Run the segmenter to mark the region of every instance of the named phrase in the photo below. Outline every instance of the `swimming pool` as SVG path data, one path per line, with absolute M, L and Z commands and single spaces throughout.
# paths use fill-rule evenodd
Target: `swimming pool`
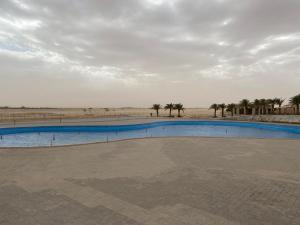
M 235 137 L 258 138 L 277 138 L 300 139 L 300 126 L 273 124 L 245 122 L 217 121 L 196 121 L 166 121 L 138 124 L 125 125 L 73 126 L 50 126 L 28 127 L 6 128 L 0 128 L 0 147 L 27 147 L 50 146 L 59 146 L 77 144 L 82 144 L 98 142 L 105 142 L 135 138 L 158 137 L 181 137 L 188 136 L 211 137 Z

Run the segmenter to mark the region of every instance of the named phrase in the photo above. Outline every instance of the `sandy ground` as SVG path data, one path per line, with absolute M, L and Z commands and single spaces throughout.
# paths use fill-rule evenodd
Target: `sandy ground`
M 131 117 L 150 117 L 151 112 L 155 117 L 157 113 L 153 110 L 145 108 L 68 108 L 46 109 L 31 109 L 27 108 L 23 109 L 19 108 L 17 109 L 7 108 L 9 109 L 0 108 L 0 122 L 24 121 L 41 120 L 57 119 L 92 118 L 108 118 Z M 208 109 L 202 108 L 188 108 L 182 113 L 184 117 L 191 118 L 189 117 L 197 118 L 210 117 L 214 113 Z M 162 109 L 160 112 L 160 116 L 164 117 L 168 116 L 168 111 Z M 175 116 L 177 115 L 177 111 L 175 109 L 172 114 Z
M 145 139 L 77 146 L 46 148 L 16 149 L 0 149 L 0 225 L 7 225 L 71 225 L 127 224 L 134 225 L 232 225 L 300 225 L 300 140 L 289 140 L 202 138 L 165 138 L 163 139 Z

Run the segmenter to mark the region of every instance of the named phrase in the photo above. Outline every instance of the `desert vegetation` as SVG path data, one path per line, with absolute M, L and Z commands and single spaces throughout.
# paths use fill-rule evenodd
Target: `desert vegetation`
M 181 117 L 181 112 L 184 112 L 184 109 L 183 104 L 179 103 L 176 104 L 170 103 L 168 105 L 167 103 L 164 107 L 163 106 L 164 110 L 168 110 L 169 112 L 169 117 L 173 117 L 172 112 L 173 110 L 177 110 L 178 114 L 176 115 L 179 117 Z M 158 118 L 159 116 L 159 110 L 163 108 L 162 107 L 160 104 L 152 104 L 154 105 L 150 108 L 156 111 L 156 114 Z
M 154 109 L 156 112 L 157 117 L 159 117 L 159 110 L 161 109 L 161 105 L 159 104 L 153 104 L 152 108 L 150 109 Z
M 218 104 L 216 103 L 212 104 L 209 109 L 214 110 L 214 117 L 217 117 L 217 111 L 221 109 L 221 116 L 223 117 L 225 116 L 224 111 L 225 109 L 231 116 L 238 115 L 276 115 L 289 114 L 300 115 L 300 94 L 299 94 L 292 97 L 288 100 L 288 104 L 284 106 L 284 111 L 282 110 L 285 99 L 281 98 L 265 99 L 264 98 L 251 101 L 247 99 L 243 99 L 238 103 L 231 103 L 226 105 L 225 103 Z

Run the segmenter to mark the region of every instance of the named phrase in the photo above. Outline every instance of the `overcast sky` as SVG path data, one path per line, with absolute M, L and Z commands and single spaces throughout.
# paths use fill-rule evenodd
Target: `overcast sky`
M 207 106 L 212 103 L 235 102 L 242 98 L 261 98 L 280 97 L 287 98 L 300 93 L 300 0 L 79 0 L 0 0 L 0 105 L 21 106 L 57 106 L 76 107 L 148 106 L 154 103 L 182 102 L 186 107 Z

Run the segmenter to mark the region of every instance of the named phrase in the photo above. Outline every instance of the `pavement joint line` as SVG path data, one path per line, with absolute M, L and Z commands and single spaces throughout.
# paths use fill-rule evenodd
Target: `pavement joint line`
M 85 187 L 72 183 L 68 181 L 59 181 L 49 188 L 53 189 L 60 194 L 62 194 L 88 207 L 93 208 L 101 205 L 107 208 L 125 216 L 136 221 L 145 225 L 187 225 L 192 225 L 189 223 L 187 223 L 179 218 L 175 219 L 175 215 L 170 214 L 163 212 L 155 213 L 151 210 L 148 210 L 133 204 L 127 202 L 115 197 L 89 187 Z M 205 222 L 203 224 L 199 224 L 199 220 L 196 225 L 236 225 L 240 225 L 239 224 L 229 221 L 224 218 L 205 212 L 201 212 L 198 216 L 204 217 L 201 219 Z M 194 209 L 194 211 L 200 212 L 200 210 Z

